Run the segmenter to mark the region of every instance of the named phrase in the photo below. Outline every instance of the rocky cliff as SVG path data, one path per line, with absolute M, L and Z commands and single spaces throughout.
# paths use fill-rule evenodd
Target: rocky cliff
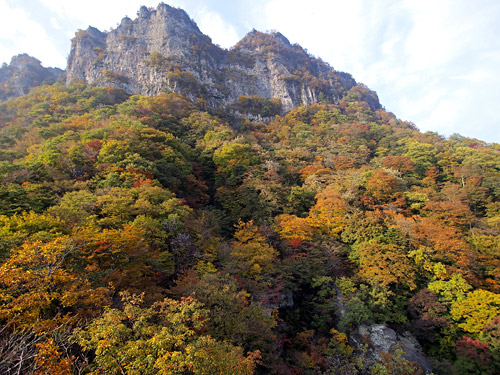
M 33 87 L 54 82 L 64 75 L 64 71 L 57 68 L 44 68 L 39 60 L 26 54 L 20 54 L 12 58 L 10 64 L 4 64 L 0 69 L 0 102 L 12 98 L 27 94 Z
M 226 50 L 214 45 L 209 37 L 201 33 L 197 26 L 183 10 L 160 4 L 156 9 L 141 7 L 135 20 L 125 17 L 116 29 L 105 33 L 91 27 L 84 31 L 79 30 L 73 40 L 67 68 L 67 83 L 81 80 L 93 85 L 121 87 L 131 94 L 156 95 L 162 92 L 176 92 L 184 95 L 195 101 L 201 99 L 213 107 L 224 107 L 235 104 L 240 97 L 256 95 L 267 99 L 278 98 L 284 111 L 303 104 L 312 104 L 321 101 L 335 102 L 357 83 L 349 74 L 338 72 L 320 60 L 309 56 L 299 45 L 292 45 L 281 33 L 262 33 L 254 30 L 248 34 L 232 49 Z

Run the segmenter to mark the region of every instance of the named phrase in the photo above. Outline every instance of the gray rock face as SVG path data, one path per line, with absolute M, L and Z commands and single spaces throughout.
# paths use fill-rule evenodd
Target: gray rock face
M 64 75 L 64 71 L 57 68 L 44 68 L 39 60 L 26 54 L 20 54 L 12 58 L 9 65 L 5 64 L 0 68 L 0 102 L 12 98 L 27 94 L 32 88 L 45 83 L 52 83 L 56 81 Z
M 280 99 L 284 110 L 288 110 L 301 104 L 309 105 L 323 100 L 335 102 L 356 83 L 349 74 L 338 72 L 320 60 L 310 57 L 299 45 L 291 45 L 283 35 L 276 33 L 269 34 L 252 31 L 231 50 L 222 49 L 211 42 L 210 38 L 201 33 L 196 25 L 183 10 L 160 4 L 156 9 L 141 7 L 135 20 L 124 18 L 116 29 L 105 33 L 91 27 L 84 31 L 79 30 L 73 40 L 67 68 L 67 83 L 81 80 L 93 85 L 121 87 L 131 94 L 155 95 L 167 91 L 180 93 L 195 101 L 200 97 L 213 107 L 226 107 L 235 103 L 240 96 L 258 95 L 262 97 Z
M 367 345 L 367 352 L 368 360 L 373 362 L 377 360 L 381 360 L 380 353 L 387 353 L 393 354 L 398 348 L 404 352 L 403 357 L 409 361 L 419 364 L 425 373 L 429 373 L 433 370 L 430 363 L 424 355 L 421 347 L 416 338 L 407 331 L 401 335 L 397 333 L 392 329 L 382 324 L 373 324 L 365 325 L 359 325 L 357 330 L 350 335 L 350 340 L 353 347 L 358 348 Z

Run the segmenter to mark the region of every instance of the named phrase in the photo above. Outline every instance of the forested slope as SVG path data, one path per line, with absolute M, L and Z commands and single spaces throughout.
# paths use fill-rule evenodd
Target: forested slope
M 379 356 L 376 362 L 367 353 L 372 349 L 349 341 L 365 324 L 382 323 L 400 333 L 410 331 L 419 341 L 436 374 L 494 374 L 500 362 L 500 160 L 499 145 L 456 136 L 446 139 L 434 133 L 423 133 L 377 106 L 376 94 L 361 85 L 353 86 L 338 103 L 301 106 L 282 116 L 271 116 L 272 100 L 256 97 L 240 97 L 239 104 L 263 119 L 257 123 L 231 113 L 195 105 L 176 93 L 152 97 L 130 96 L 120 89 L 57 84 L 36 88 L 28 95 L 0 104 L 0 337 L 0 373 L 77 374 L 242 374 L 261 373 L 296 374 L 416 374 L 419 366 L 397 351 Z

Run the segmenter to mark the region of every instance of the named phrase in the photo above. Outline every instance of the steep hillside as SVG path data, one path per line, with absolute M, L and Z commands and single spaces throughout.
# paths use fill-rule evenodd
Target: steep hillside
M 433 134 L 424 134 L 384 110 L 371 108 L 372 93 L 356 85 L 338 103 L 300 107 L 266 122 L 226 119 L 207 112 L 176 93 L 154 97 L 130 96 L 120 89 L 58 84 L 36 88 L 30 95 L 0 104 L 0 257 L 0 306 L 1 340 L 5 341 L 0 367 L 5 374 L 10 366 L 32 374 L 37 368 L 61 374 L 91 370 L 98 374 L 122 374 L 114 359 L 126 364 L 128 373 L 176 368 L 175 373 L 196 373 L 195 368 L 222 374 L 285 373 L 363 374 L 384 371 L 400 374 L 418 374 L 421 368 L 443 374 L 493 373 L 498 363 L 498 329 L 500 306 L 499 204 L 500 158 L 498 146 L 460 137 L 447 140 Z M 17 342 L 29 356 L 21 364 Z

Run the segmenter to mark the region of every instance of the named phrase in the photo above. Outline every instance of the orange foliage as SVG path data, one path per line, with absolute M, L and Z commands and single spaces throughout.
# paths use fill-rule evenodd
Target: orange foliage
M 153 274 L 150 264 L 157 256 L 156 252 L 151 249 L 142 229 L 133 225 L 126 225 L 121 229 L 105 229 L 101 231 L 97 231 L 92 228 L 83 228 L 77 231 L 74 236 L 77 244 L 80 248 L 82 260 L 86 271 L 99 276 L 101 283 L 106 284 L 110 283 L 118 290 L 142 291 L 147 290 L 154 295 L 156 289 L 153 279 Z
M 328 174 L 332 173 L 332 170 L 323 166 L 318 164 L 313 164 L 315 165 L 309 165 L 305 167 L 299 171 L 301 178 L 304 181 L 309 177 L 313 175 L 317 175 L 319 176 Z
M 462 235 L 456 228 L 444 225 L 434 219 L 416 216 L 412 218 L 408 218 L 398 215 L 396 218 L 396 223 L 401 230 L 406 233 L 414 248 L 418 248 L 422 246 L 427 249 L 426 255 L 434 262 L 441 262 L 451 268 L 458 269 L 467 279 L 472 285 L 478 285 L 477 272 L 478 256 L 477 252 L 466 243 Z
M 357 262 L 360 264 L 359 273 L 363 278 L 369 282 L 374 281 L 386 286 L 393 284 L 401 284 L 412 290 L 416 289 L 415 276 L 415 270 L 403 247 L 393 244 L 388 244 L 384 243 L 379 240 L 362 243 L 356 251 Z
M 328 187 L 320 193 L 316 195 L 317 202 L 311 209 L 309 215 L 306 219 L 310 226 L 318 230 L 322 234 L 334 237 L 338 237 L 340 233 L 345 225 L 345 215 L 347 211 L 347 205 L 338 192 L 338 191 L 331 187 Z
M 472 224 L 474 217 L 468 205 L 466 205 L 460 202 L 442 201 L 433 201 L 426 203 L 422 210 L 425 215 L 435 220 L 445 224 L 451 226 L 463 229 Z
M 106 300 L 108 292 L 107 288 L 94 288 L 88 279 L 70 269 L 69 264 L 75 256 L 78 256 L 78 250 L 73 240 L 67 237 L 59 237 L 45 244 L 38 242 L 23 244 L 0 268 L 0 299 L 2 303 L 0 307 L 0 318 L 15 322 L 18 327 L 28 327 L 41 331 L 55 328 L 58 324 L 72 322 L 75 318 L 80 318 L 92 316 Z
M 398 180 L 393 176 L 383 170 L 380 169 L 373 172 L 371 176 L 368 179 L 365 187 L 367 192 L 378 202 L 386 202 L 393 198 L 398 189 L 400 184 Z
M 333 163 L 335 167 L 336 170 L 345 170 L 349 169 L 354 168 L 356 164 L 355 161 L 350 158 L 343 156 L 338 156 L 333 159 Z
M 278 232 L 283 239 L 291 240 L 310 241 L 312 240 L 314 231 L 312 227 L 305 218 L 300 218 L 294 215 L 283 214 L 279 216 L 276 220 L 276 225 Z
M 381 163 L 384 168 L 389 168 L 397 171 L 403 173 L 410 172 L 414 170 L 414 164 L 412 160 L 408 157 L 404 156 L 386 156 Z
M 49 374 L 66 375 L 70 375 L 73 373 L 71 364 L 73 359 L 69 358 L 63 358 L 58 347 L 54 342 L 52 338 L 37 344 L 38 350 L 35 360 L 36 360 L 37 368 L 34 373 L 34 375 L 45 375 Z

